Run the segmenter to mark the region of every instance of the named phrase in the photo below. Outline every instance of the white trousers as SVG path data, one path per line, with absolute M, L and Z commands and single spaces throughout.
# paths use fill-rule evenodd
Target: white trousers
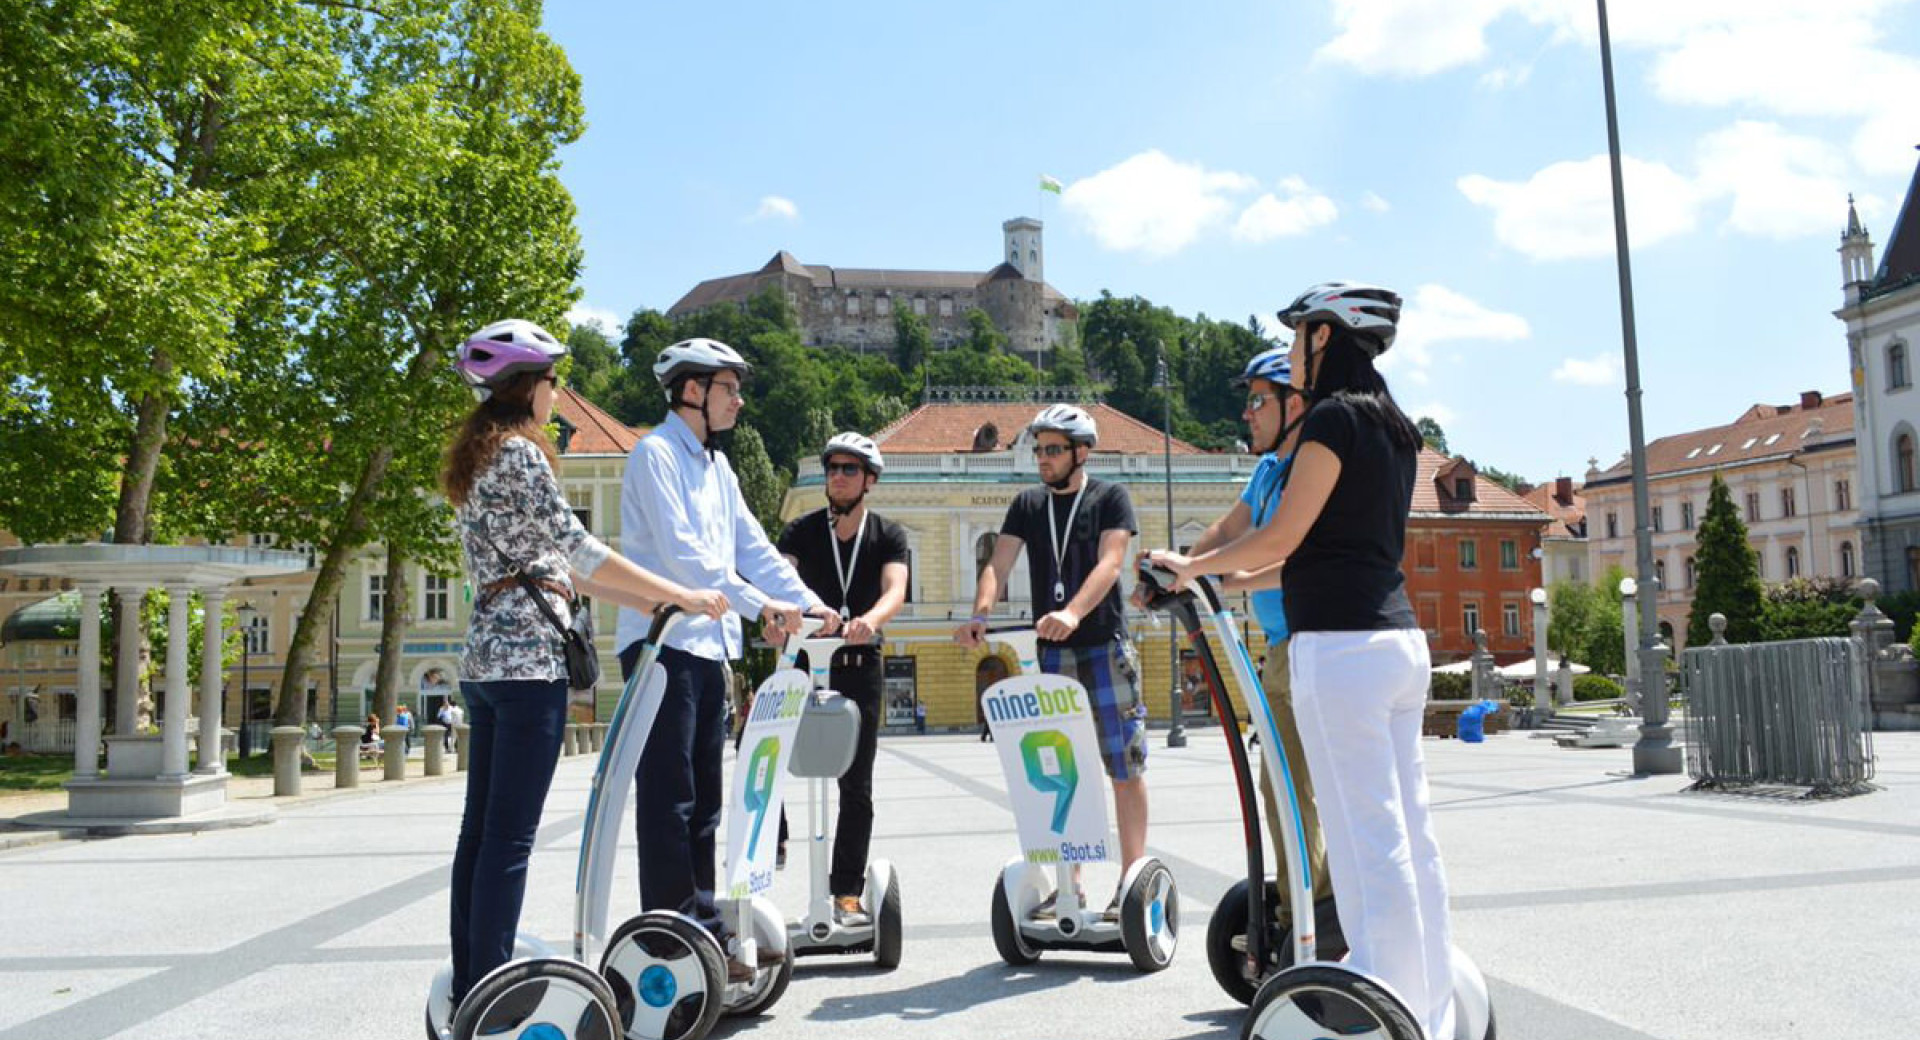
M 1305 632 L 1293 634 L 1290 645 L 1294 710 L 1315 790 L 1340 917 L 1351 952 L 1347 963 L 1386 982 L 1406 1003 L 1434 1040 L 1452 1040 L 1454 1024 L 1446 879 L 1432 825 L 1420 739 L 1431 663 L 1424 634 L 1417 629 L 1367 632 Z

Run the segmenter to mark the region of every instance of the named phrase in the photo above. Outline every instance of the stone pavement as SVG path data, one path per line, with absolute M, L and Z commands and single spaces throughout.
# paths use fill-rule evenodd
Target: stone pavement
M 1920 734 L 1878 734 L 1880 792 L 1823 804 L 1680 792 L 1685 778 L 1628 778 L 1629 751 L 1568 751 L 1512 733 L 1475 745 L 1427 740 L 1437 818 L 1453 888 L 1456 937 L 1486 971 L 1508 1040 L 1743 1040 L 1909 1037 L 1920 1006 Z M 37 844 L 0 853 L 0 1040 L 419 1037 L 424 987 L 444 955 L 447 862 L 458 822 L 461 787 L 451 776 L 283 802 L 277 823 L 238 830 Z M 1156 733 L 1150 768 L 1153 851 L 1172 866 L 1181 884 L 1183 946 L 1168 972 L 1139 977 L 1121 957 L 1047 955 L 1033 968 L 1009 969 L 995 955 L 985 920 L 996 871 L 1014 846 L 993 752 L 969 737 L 887 738 L 878 759 L 876 850 L 901 870 L 909 930 L 901 968 L 880 974 L 863 958 L 802 960 L 788 994 L 762 1019 L 724 1022 L 715 1035 L 768 1039 L 835 1036 L 1027 1038 L 1234 1036 L 1241 1011 L 1213 985 L 1201 947 L 1208 913 L 1243 861 L 1222 737 L 1195 729 L 1191 747 L 1168 751 Z M 537 846 L 524 924 L 561 947 L 570 937 L 572 878 L 592 760 L 564 759 Z M 790 913 L 804 892 L 803 846 L 774 892 Z M 637 904 L 631 854 L 622 857 L 617 916 Z M 1118 875 L 1112 868 L 1089 878 L 1092 893 Z M 4 799 L 0 817 L 25 811 L 25 800 Z

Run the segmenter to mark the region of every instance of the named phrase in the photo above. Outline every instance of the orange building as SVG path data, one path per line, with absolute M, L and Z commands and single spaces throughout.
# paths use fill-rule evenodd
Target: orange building
M 1409 516 L 1404 564 L 1408 594 L 1421 627 L 1427 631 L 1433 662 L 1437 665 L 1463 660 L 1473 651 L 1472 632 L 1485 629 L 1490 649 L 1501 665 L 1532 657 L 1533 622 L 1529 592 L 1542 584 L 1543 541 L 1553 518 L 1500 485 L 1479 476 L 1470 462 L 1423 448 Z

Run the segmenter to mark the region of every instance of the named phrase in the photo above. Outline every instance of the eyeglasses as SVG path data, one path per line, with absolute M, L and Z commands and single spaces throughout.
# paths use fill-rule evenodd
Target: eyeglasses
M 862 475 L 866 471 L 863 464 L 848 462 L 829 462 L 824 465 L 825 472 L 830 476 L 836 475 L 853 477 Z
M 742 401 L 744 397 L 741 385 L 737 383 L 724 383 L 715 381 L 709 383 L 710 390 L 722 390 L 735 401 Z
M 550 372 L 536 379 L 537 382 L 544 382 L 552 386 L 556 389 L 561 385 L 560 377 L 555 373 Z
M 1047 458 L 1053 458 L 1072 452 L 1075 446 L 1071 444 L 1066 445 L 1056 444 L 1036 444 L 1034 448 L 1036 455 Z

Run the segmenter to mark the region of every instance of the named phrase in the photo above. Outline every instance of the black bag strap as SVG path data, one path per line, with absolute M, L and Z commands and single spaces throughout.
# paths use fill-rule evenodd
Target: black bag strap
M 483 539 L 499 557 L 511 577 L 517 581 L 548 622 L 565 641 L 572 631 L 559 620 L 558 616 L 545 601 L 540 589 L 526 573 L 521 565 L 503 552 L 487 533 L 483 523 L 476 523 L 476 528 Z

